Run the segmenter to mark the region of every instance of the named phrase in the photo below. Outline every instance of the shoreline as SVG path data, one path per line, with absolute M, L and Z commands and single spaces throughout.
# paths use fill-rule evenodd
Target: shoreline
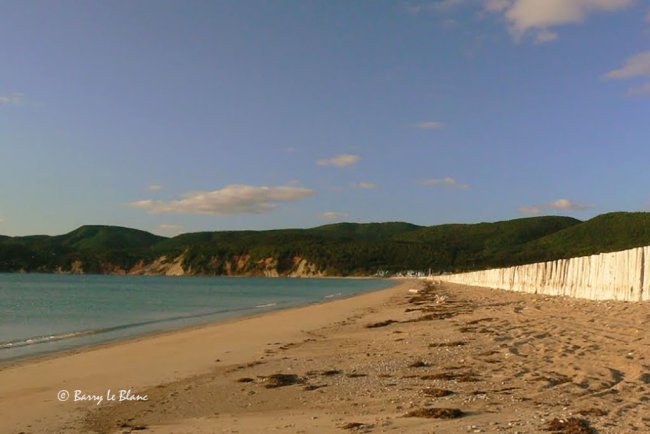
M 83 273 L 61 272 L 31 271 L 0 271 L 0 275 L 46 275 L 69 276 L 110 276 L 133 277 L 153 277 L 176 278 L 194 277 L 199 278 L 249 278 L 272 279 L 392 279 L 394 278 L 399 279 L 402 277 L 387 277 L 368 275 L 353 275 L 349 276 L 343 275 L 294 275 L 262 275 L 253 274 L 249 275 L 245 274 L 219 275 L 207 274 L 184 274 L 180 275 L 156 274 L 131 274 L 109 273 Z
M 0 432 L 117 433 L 195 434 L 280 432 L 285 434 L 375 432 L 420 434 L 441 433 L 542 433 L 554 426 L 562 432 L 612 434 L 650 431 L 647 405 L 650 387 L 650 308 L 649 304 L 583 300 L 504 291 L 442 283 L 405 280 L 392 287 L 324 303 L 271 312 L 249 318 L 129 342 L 0 371 Z M 57 391 L 77 389 L 90 396 L 102 396 L 128 390 L 132 397 L 147 396 L 147 401 L 57 402 Z
M 113 357 L 137 359 L 143 370 L 151 361 L 146 351 L 151 350 L 151 354 L 158 353 L 158 359 L 168 357 L 165 363 L 144 379 L 134 374 L 133 369 L 125 369 L 127 375 L 114 382 L 141 388 L 150 386 L 174 379 L 176 375 L 191 376 L 213 367 L 216 360 L 240 359 L 259 349 L 254 341 L 242 355 L 232 357 L 233 350 L 227 350 L 225 355 L 217 349 L 201 350 L 201 339 L 230 331 L 249 330 L 258 323 L 262 324 L 284 322 L 284 334 L 297 334 L 291 330 L 286 330 L 286 323 L 298 314 L 303 320 L 304 325 L 322 326 L 332 319 L 330 314 L 321 319 L 315 318 L 312 312 L 322 312 L 334 306 L 352 308 L 367 304 L 368 300 L 383 299 L 409 283 L 395 279 L 392 286 L 385 288 L 334 299 L 321 300 L 308 304 L 232 318 L 221 321 L 190 326 L 175 330 L 162 331 L 117 341 L 100 343 L 85 347 L 31 357 L 0 364 L 0 384 L 4 385 L 0 393 L 0 412 L 11 416 L 0 419 L 0 431 L 24 430 L 30 432 L 27 426 L 32 424 L 21 419 L 29 416 L 18 411 L 22 406 L 9 403 L 17 396 L 26 399 L 26 391 L 39 390 L 38 396 L 32 396 L 23 403 L 26 407 L 33 399 L 40 402 L 47 420 L 62 410 L 73 408 L 73 414 L 84 408 L 84 403 L 56 403 L 56 393 L 72 382 L 83 378 L 87 385 L 79 385 L 85 389 L 120 389 L 112 384 L 105 368 L 112 368 L 114 377 L 125 373 L 113 366 L 107 366 L 104 359 Z M 177 354 L 173 347 L 184 344 L 191 351 L 202 351 L 200 364 L 187 354 Z M 271 327 L 265 327 L 262 334 L 264 340 L 272 339 L 278 332 Z M 171 376 L 165 372 L 168 366 L 175 375 Z M 93 380 L 92 376 L 99 377 L 102 381 Z M 47 431 L 52 427 L 45 425 Z
M 275 308 L 262 311 L 247 313 L 243 315 L 227 316 L 232 312 L 225 312 L 226 316 L 221 319 L 213 319 L 205 322 L 189 325 L 181 325 L 180 327 L 147 332 L 131 336 L 119 337 L 108 340 L 67 348 L 0 360 L 0 372 L 6 368 L 32 361 L 47 360 L 54 357 L 61 357 L 97 348 L 102 348 L 140 339 L 145 339 L 165 334 L 192 330 L 198 328 L 211 326 L 254 317 L 280 311 L 346 299 L 364 294 L 388 289 L 399 284 L 399 278 L 347 277 L 280 277 L 269 277 L 275 279 L 365 279 L 384 280 L 394 282 L 385 288 L 375 289 L 363 292 L 343 295 L 328 299 L 320 299 L 291 306 Z M 174 278 L 195 277 L 204 278 L 209 276 L 152 276 L 156 277 L 170 277 Z M 250 278 L 247 276 L 216 276 L 228 278 Z M 93 274 L 89 276 L 109 276 L 104 274 Z M 59 273 L 30 273 L 47 275 Z M 22 274 L 20 273 L 3 273 L 7 274 Z M 139 277 L 137 276 L 125 276 L 129 277 Z M 268 277 L 257 277 L 263 279 Z

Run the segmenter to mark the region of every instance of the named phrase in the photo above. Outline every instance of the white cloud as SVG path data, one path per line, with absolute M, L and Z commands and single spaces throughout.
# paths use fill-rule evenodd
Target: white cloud
M 528 206 L 519 208 L 519 211 L 526 214 L 537 215 L 542 213 L 543 211 L 548 210 L 555 211 L 559 210 L 568 211 L 583 211 L 588 209 L 593 208 L 593 206 L 574 202 L 568 199 L 562 198 L 539 205 Z
M 352 183 L 353 188 L 362 189 L 368 189 L 366 190 L 374 189 L 378 188 L 378 185 L 372 182 L 364 181 L 356 183 Z
M 632 95 L 650 95 L 650 81 L 638 86 L 634 86 L 629 90 L 629 94 Z
M 464 190 L 471 188 L 468 184 L 460 183 L 452 177 L 446 177 L 444 178 L 435 178 L 418 181 L 419 185 L 430 186 L 442 186 Z
M 455 28 L 459 26 L 460 24 L 457 20 L 451 19 L 445 19 L 442 23 L 442 25 L 445 29 L 450 30 Z
M 179 234 L 183 232 L 184 227 L 180 225 L 170 224 L 159 224 L 156 228 L 156 232 L 161 233 L 167 235 L 174 236 Z
M 439 0 L 431 2 L 418 4 L 406 5 L 406 11 L 412 14 L 416 15 L 421 13 L 434 12 L 440 12 L 447 11 L 463 4 L 466 0 Z
M 559 199 L 549 203 L 548 206 L 549 208 L 557 210 L 578 210 L 576 211 L 585 210 L 591 208 L 590 206 L 582 204 L 576 203 L 568 199 Z
M 632 79 L 641 79 L 646 81 L 642 84 L 631 88 L 629 93 L 636 94 L 650 94 L 650 51 L 646 51 L 635 55 L 627 59 L 626 63 L 621 67 L 605 74 L 604 78 L 607 79 L 625 80 Z
M 539 44 L 541 44 L 553 41 L 557 39 L 558 39 L 558 34 L 552 31 L 545 29 L 539 31 L 535 37 L 535 42 Z
M 322 166 L 328 166 L 345 167 L 354 165 L 360 160 L 360 156 L 348 154 L 344 154 L 332 158 L 326 159 L 317 160 L 316 164 Z
M 502 11 L 506 9 L 512 5 L 512 1 L 510 0 L 487 0 L 485 6 L 486 10 L 490 11 L 491 12 L 498 12 Z
M 537 206 L 531 206 L 529 207 L 523 207 L 519 208 L 519 211 L 525 214 L 536 215 L 537 215 L 541 214 L 543 209 L 541 207 Z
M 633 56 L 628 59 L 623 67 L 608 72 L 605 77 L 611 79 L 627 79 L 641 76 L 644 77 L 650 77 L 650 50 Z
M 14 93 L 9 95 L 3 95 L 5 96 L 0 95 L 0 106 L 5 105 L 17 105 L 21 103 L 22 101 L 22 94 L 21 94 Z
M 148 190 L 153 191 L 158 191 L 163 189 L 163 186 L 159 184 L 150 184 L 147 188 Z
M 132 202 L 131 206 L 143 209 L 153 213 L 175 213 L 221 215 L 246 214 L 259 214 L 269 212 L 275 209 L 278 203 L 299 201 L 313 195 L 314 191 L 310 189 L 290 186 L 269 187 L 263 186 L 237 185 L 229 185 L 221 189 L 207 192 L 202 191 L 187 193 L 182 199 L 169 201 L 143 200 Z
M 403 8 L 409 13 L 415 15 L 427 10 L 421 5 L 407 5 Z
M 418 123 L 416 126 L 421 129 L 439 129 L 444 128 L 445 125 L 441 122 L 437 121 L 425 121 Z
M 454 8 L 464 3 L 464 0 L 440 0 L 434 3 L 433 4 L 433 8 L 440 11 L 447 10 Z
M 548 30 L 552 27 L 574 23 L 580 23 L 590 14 L 596 12 L 613 12 L 627 7 L 633 4 L 636 0 L 488 0 L 485 5 L 485 9 L 490 12 L 503 13 L 515 40 L 519 40 L 529 32 L 534 33 L 536 42 L 540 43 L 549 42 L 557 39 L 557 34 Z
M 339 212 L 327 211 L 329 212 L 322 212 L 320 216 L 325 219 L 332 220 L 338 220 L 343 219 L 348 217 L 348 214 Z

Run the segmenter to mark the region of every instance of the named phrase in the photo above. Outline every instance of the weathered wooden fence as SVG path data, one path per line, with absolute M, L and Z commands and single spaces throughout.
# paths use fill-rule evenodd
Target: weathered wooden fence
M 650 300 L 650 246 L 622 251 L 504 268 L 439 276 L 434 277 L 433 279 L 468 285 L 531 293 L 567 296 L 597 300 L 646 301 Z

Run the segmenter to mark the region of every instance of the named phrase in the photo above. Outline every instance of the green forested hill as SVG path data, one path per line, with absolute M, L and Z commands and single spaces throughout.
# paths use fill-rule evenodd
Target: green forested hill
M 228 274 L 258 275 L 272 269 L 280 275 L 294 272 L 300 261 L 307 262 L 319 271 L 329 275 L 369 275 L 381 270 L 392 272 L 415 270 L 446 272 L 506 266 L 618 250 L 650 244 L 650 213 L 610 213 L 582 222 L 573 218 L 552 216 L 517 219 L 492 223 L 464 224 L 449 224 L 426 227 L 400 222 L 358 224 L 354 223 L 332 224 L 309 229 L 294 229 L 259 231 L 231 231 L 188 233 L 171 238 L 160 237 L 141 230 L 109 226 L 83 226 L 65 235 L 55 236 L 0 237 L 0 271 L 9 272 L 23 271 L 34 272 L 81 271 L 91 273 L 134 272 L 150 264 L 179 260 L 187 274 L 215 275 Z
M 499 267 L 509 265 L 513 262 L 512 253 L 518 251 L 527 243 L 561 230 L 581 224 L 579 220 L 567 217 L 546 216 L 527 218 L 491 223 L 465 224 L 450 224 L 427 227 L 405 234 L 400 238 L 406 241 L 432 245 L 435 249 L 434 255 L 443 255 L 450 259 L 438 261 L 441 267 L 449 264 L 455 269 L 472 269 L 490 267 Z
M 148 250 L 157 243 L 166 239 L 144 231 L 116 226 L 83 226 L 67 234 L 56 236 L 47 236 L 43 235 L 16 237 L 0 238 L 0 271 L 34 271 L 43 272 L 66 271 L 70 269 L 73 262 L 79 260 L 85 263 L 87 272 L 101 272 L 101 263 L 109 263 L 123 267 L 132 265 L 136 261 L 147 254 Z
M 528 262 L 532 259 L 546 257 L 556 259 L 590 255 L 605 252 L 617 251 L 640 246 L 650 245 L 650 213 L 644 212 L 614 212 L 600 215 L 584 222 L 547 235 L 526 243 L 517 254 L 517 260 L 521 262 Z
M 408 223 L 400 222 L 388 222 L 384 223 L 367 223 L 363 224 L 349 223 L 342 223 L 325 225 L 312 229 L 311 231 L 324 234 L 328 234 L 339 238 L 360 239 L 389 239 L 396 236 L 414 231 L 423 227 Z
M 85 225 L 67 234 L 50 238 L 53 244 L 58 244 L 75 249 L 92 251 L 117 249 L 128 250 L 134 250 L 147 248 L 151 247 L 157 243 L 166 239 L 165 237 L 158 236 L 145 231 L 115 226 L 97 226 Z

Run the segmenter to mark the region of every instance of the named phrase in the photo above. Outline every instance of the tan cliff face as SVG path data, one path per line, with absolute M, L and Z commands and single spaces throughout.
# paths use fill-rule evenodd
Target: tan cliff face
M 132 275 L 154 275 L 177 276 L 181 276 L 187 274 L 182 265 L 185 258 L 185 253 L 184 253 L 175 258 L 171 259 L 166 256 L 162 256 L 156 259 L 151 263 L 145 265 L 144 261 L 140 261 L 133 267 L 129 270 L 127 274 Z
M 256 268 L 261 272 L 264 277 L 278 277 L 279 275 L 277 269 L 278 261 L 272 257 L 268 257 L 263 259 L 256 262 Z
M 317 266 L 298 256 L 293 258 L 294 268 L 292 272 L 288 274 L 288 277 L 320 277 L 325 276 L 323 272 L 319 270 Z
M 84 273 L 82 261 L 78 260 L 76 260 L 71 263 L 70 270 L 71 274 L 82 274 Z
M 161 256 L 150 262 L 139 261 L 129 269 L 125 269 L 117 265 L 107 262 L 102 263 L 100 271 L 102 274 L 115 275 L 156 275 L 169 276 L 202 275 L 247 276 L 272 277 L 321 277 L 326 274 L 315 264 L 302 257 L 296 256 L 292 258 L 290 269 L 278 270 L 279 260 L 273 257 L 268 257 L 253 261 L 250 255 L 237 255 L 230 258 L 224 258 L 214 257 L 209 260 L 207 269 L 195 270 L 185 264 L 187 251 L 175 257 Z M 68 273 L 81 274 L 85 273 L 83 261 L 76 260 L 71 264 Z
M 250 259 L 250 255 L 236 255 L 230 260 L 226 260 L 224 263 L 224 267 L 225 275 L 231 276 L 236 275 L 245 274 Z M 215 264 L 213 269 L 217 270 L 220 263 L 219 258 L 212 258 L 211 264 Z
M 236 264 L 236 271 L 239 272 L 245 270 L 248 264 L 250 259 L 250 255 L 242 255 L 240 256 L 236 256 L 235 255 L 234 260 Z
M 101 270 L 102 274 L 121 275 L 125 275 L 127 274 L 127 270 L 114 264 L 105 262 L 101 264 Z

